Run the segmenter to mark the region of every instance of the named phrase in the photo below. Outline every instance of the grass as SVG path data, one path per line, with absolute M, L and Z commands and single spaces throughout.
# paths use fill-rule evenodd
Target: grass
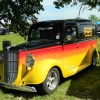
M 24 38 L 22 37 L 17 33 L 16 34 L 4 35 L 0 35 L 0 50 L 3 50 L 3 41 L 11 41 L 11 45 L 15 45 L 25 42 Z
M 36 93 L 32 93 L 24 92 L 13 90 L 9 90 L 2 87 L 0 87 L 0 100 L 100 100 L 100 59 L 98 59 L 97 66 L 98 67 L 92 68 L 86 68 L 86 69 L 71 77 L 63 80 L 62 81 L 55 92 L 51 94 L 47 95 L 40 95 Z M 23 37 L 19 36 L 21 35 L 16 34 L 13 34 L 9 35 L 3 35 L 5 36 L 0 35 L 0 50 L 2 50 L 2 41 L 6 40 L 10 40 L 12 44 L 13 45 L 21 43 L 25 42 L 24 41 Z M 98 39 L 98 49 L 100 53 L 100 39 Z

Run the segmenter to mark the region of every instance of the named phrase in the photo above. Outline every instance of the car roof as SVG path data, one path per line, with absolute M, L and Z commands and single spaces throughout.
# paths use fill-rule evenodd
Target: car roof
M 40 21 L 36 23 L 47 22 L 67 22 L 65 21 L 74 22 L 93 22 L 91 20 L 87 19 L 61 19 L 57 20 L 52 20 Z
M 31 29 L 33 27 L 39 27 L 40 26 L 45 27 L 49 26 L 48 27 L 52 26 L 52 25 L 56 27 L 56 26 L 59 27 L 63 26 L 64 23 L 67 23 L 65 24 L 70 23 L 73 25 L 86 24 L 94 24 L 91 20 L 87 19 L 62 19 L 60 20 L 52 20 L 40 21 L 35 23 L 31 25 Z

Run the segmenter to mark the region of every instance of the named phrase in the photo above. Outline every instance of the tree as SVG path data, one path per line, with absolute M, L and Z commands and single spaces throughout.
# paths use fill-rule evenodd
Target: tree
M 54 3 L 56 8 L 64 7 L 66 5 L 71 5 L 71 6 L 79 4 L 79 3 L 84 6 L 88 6 L 90 8 L 88 9 L 96 8 L 97 6 L 98 10 L 100 10 L 99 5 L 100 7 L 100 0 L 55 0 L 55 2 Z
M 96 22 L 100 19 L 99 18 L 92 14 L 93 15 L 90 15 L 88 19 L 89 19 L 94 22 Z
M 100 0 L 56 0 L 53 2 L 55 6 L 55 8 L 61 9 L 59 8 L 62 7 L 69 5 L 74 6 L 80 4 L 80 10 L 79 8 L 78 18 L 80 15 L 80 13 L 82 9 L 84 10 L 85 9 L 92 10 L 93 8 L 97 8 L 99 12 L 100 10 Z
M 40 10 L 44 10 L 42 4 L 41 6 L 41 2 L 44 0 L 36 0 L 38 1 L 34 0 L 0 0 L 0 20 L 2 20 L 2 19 L 6 22 L 10 22 L 11 24 L 12 25 L 17 28 L 22 27 L 22 28 L 27 26 L 24 25 L 28 25 L 27 22 L 27 18 L 35 18 L 35 15 L 33 15 L 37 13 L 38 14 Z

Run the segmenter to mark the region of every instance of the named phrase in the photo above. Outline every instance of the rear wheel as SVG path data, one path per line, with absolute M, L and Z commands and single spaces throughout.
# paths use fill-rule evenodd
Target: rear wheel
M 93 54 L 92 58 L 92 62 L 91 66 L 95 67 L 97 63 L 97 55 L 96 50 Z
M 57 68 L 52 68 L 49 72 L 44 82 L 38 86 L 37 91 L 44 94 L 49 94 L 55 91 L 59 84 L 60 78 L 59 72 Z

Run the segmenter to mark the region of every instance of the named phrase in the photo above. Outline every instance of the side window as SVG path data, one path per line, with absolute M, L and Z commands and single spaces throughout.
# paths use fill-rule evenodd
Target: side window
M 64 42 L 67 42 L 76 40 L 77 32 L 77 28 L 74 26 L 68 26 L 65 28 L 64 35 Z
M 74 27 L 72 27 L 72 38 L 75 39 L 76 39 L 77 33 L 77 29 Z
M 80 25 L 79 28 L 78 35 L 79 39 L 85 39 L 90 38 L 95 36 L 95 26 L 91 25 Z
M 31 34 L 31 38 L 36 39 L 40 38 L 40 34 L 38 30 L 32 29 Z

